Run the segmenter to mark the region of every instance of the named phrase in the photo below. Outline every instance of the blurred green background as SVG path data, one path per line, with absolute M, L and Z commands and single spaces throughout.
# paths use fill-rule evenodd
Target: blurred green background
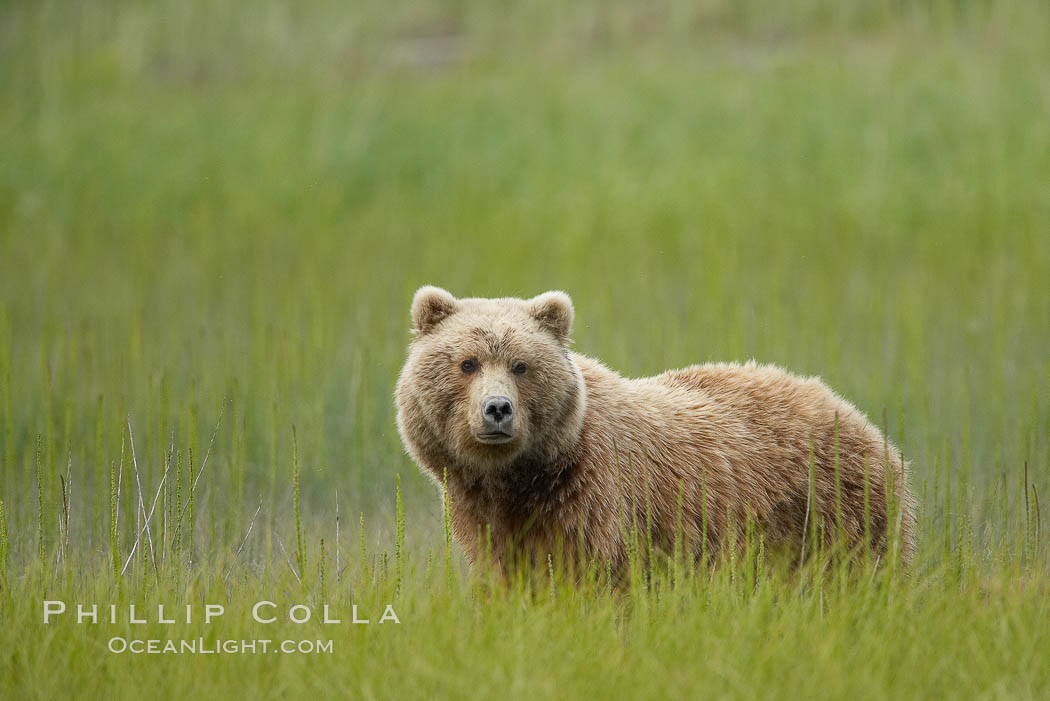
M 331 521 L 336 490 L 345 511 L 365 514 L 381 538 L 391 538 L 395 473 L 403 477 L 410 544 L 440 540 L 440 501 L 402 449 L 394 426 L 393 385 L 409 339 L 408 305 L 417 286 L 436 283 L 462 296 L 532 295 L 557 287 L 573 296 L 578 314 L 574 348 L 632 376 L 703 361 L 756 359 L 822 377 L 889 431 L 911 459 L 925 537 L 949 548 L 967 533 L 991 542 L 1008 536 L 1005 513 L 1024 501 L 1023 465 L 1043 495 L 1050 494 L 1050 12 L 1044 2 L 472 2 L 99 2 L 3 3 L 0 12 L 0 403 L 3 448 L 0 487 L 19 558 L 33 555 L 37 472 L 46 514 L 60 497 L 58 474 L 72 464 L 76 532 L 94 547 L 105 547 L 109 465 L 118 458 L 129 415 L 147 493 L 157 484 L 170 446 L 202 456 L 225 399 L 198 522 L 200 532 L 233 543 L 260 502 L 273 525 L 291 513 L 292 423 L 297 427 L 307 525 Z M 43 525 L 45 540 L 58 534 L 49 516 Z

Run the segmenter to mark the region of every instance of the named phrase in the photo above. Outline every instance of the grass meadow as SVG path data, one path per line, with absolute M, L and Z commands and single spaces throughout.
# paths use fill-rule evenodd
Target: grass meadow
M 1050 12 L 1044 2 L 769 2 L 387 3 L 123 1 L 1 3 L 0 22 L 0 695 L 7 698 L 345 695 L 364 698 L 1047 698 L 1050 686 Z M 631 376 L 704 361 L 757 359 L 821 377 L 881 425 L 912 462 L 911 486 L 919 500 L 919 556 L 906 573 L 871 560 L 862 568 L 811 567 L 795 574 L 749 562 L 693 571 L 674 563 L 619 588 L 571 581 L 552 566 L 548 578 L 502 586 L 471 573 L 446 535 L 440 492 L 405 455 L 394 425 L 393 386 L 407 346 L 411 293 L 425 283 L 465 296 L 527 295 L 564 288 L 576 302 L 575 348 Z M 110 638 L 331 640 L 333 651 L 310 654 L 138 654 L 109 652 Z M 156 606 L 195 607 L 192 623 L 159 623 Z M 250 608 L 261 599 L 277 603 L 277 623 L 254 623 Z M 100 605 L 102 622 L 76 624 L 75 604 Z M 43 600 L 65 600 L 71 611 L 44 625 Z M 312 621 L 295 625 L 285 615 L 297 603 L 314 609 Z M 210 625 L 200 619 L 209 602 L 227 610 Z M 343 624 L 319 623 L 324 603 Z M 377 622 L 390 603 L 401 623 Z M 353 604 L 369 625 L 350 623 Z M 130 623 L 129 604 L 149 621 Z

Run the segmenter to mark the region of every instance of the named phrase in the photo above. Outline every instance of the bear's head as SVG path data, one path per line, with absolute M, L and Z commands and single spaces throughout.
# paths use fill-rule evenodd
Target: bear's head
M 585 393 L 582 373 L 568 350 L 574 314 L 571 298 L 561 291 L 548 292 L 531 299 L 457 299 L 444 289 L 428 286 L 417 290 L 410 308 L 414 335 L 396 390 L 398 428 L 406 446 L 416 461 L 440 480 L 445 469 L 484 474 L 512 466 L 521 459 L 548 460 L 577 440 L 583 424 Z

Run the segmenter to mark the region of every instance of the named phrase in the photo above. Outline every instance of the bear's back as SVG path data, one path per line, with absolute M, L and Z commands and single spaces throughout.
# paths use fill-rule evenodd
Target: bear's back
M 866 423 L 866 419 L 857 408 L 837 395 L 818 377 L 804 377 L 790 373 L 777 366 L 749 361 L 745 363 L 712 363 L 671 370 L 648 379 L 677 391 L 703 393 L 709 400 L 729 410 L 740 413 L 758 423 L 773 421 L 782 426 L 801 420 L 811 426 L 814 420 L 821 424 L 839 415 L 840 422 L 859 419 Z

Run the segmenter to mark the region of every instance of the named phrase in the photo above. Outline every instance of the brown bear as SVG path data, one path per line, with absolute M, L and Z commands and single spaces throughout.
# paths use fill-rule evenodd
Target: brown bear
M 597 361 L 569 350 L 574 311 L 569 295 L 555 290 L 530 299 L 457 299 L 444 289 L 428 286 L 417 290 L 411 308 L 414 338 L 396 388 L 397 426 L 410 455 L 448 492 L 453 532 L 472 563 L 490 555 L 500 570 L 521 553 L 538 563 L 567 544 L 581 557 L 622 572 L 635 536 L 669 552 L 677 544 L 696 560 L 722 550 L 748 527 L 761 534 L 765 551 L 782 550 L 803 557 L 807 541 L 835 544 L 856 553 L 867 542 L 873 552 L 883 553 L 894 544 L 901 561 L 914 553 L 915 515 L 901 454 L 865 416 L 816 378 L 801 378 L 771 365 L 719 363 L 693 366 L 642 379 L 626 379 Z M 820 540 L 805 535 L 820 524 Z

